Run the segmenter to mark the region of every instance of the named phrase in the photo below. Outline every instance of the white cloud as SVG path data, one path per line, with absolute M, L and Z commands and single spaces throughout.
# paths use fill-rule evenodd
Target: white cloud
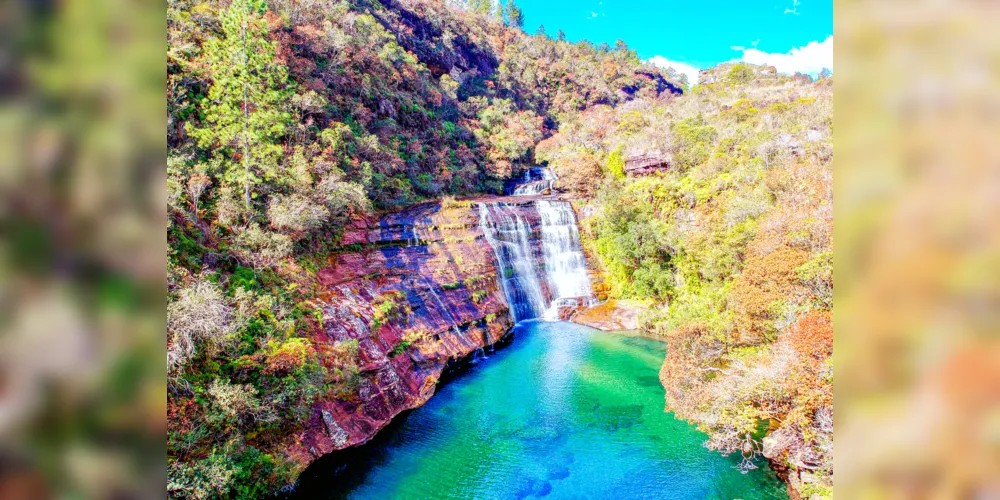
M 790 14 L 799 15 L 799 13 L 797 9 L 799 5 L 799 0 L 793 0 L 793 4 L 791 9 L 786 9 L 784 10 L 784 14 Z
M 596 18 L 597 16 L 598 15 L 594 12 L 591 12 L 591 16 L 592 18 Z
M 687 75 L 688 83 L 693 86 L 698 83 L 698 69 L 691 65 L 670 60 L 658 55 L 647 60 L 647 62 L 664 69 L 671 67 L 679 73 Z
M 798 72 L 815 76 L 824 68 L 833 69 L 833 37 L 832 35 L 822 42 L 813 41 L 803 47 L 794 48 L 787 53 L 766 53 L 755 48 L 743 49 L 742 61 L 747 63 L 773 66 L 780 72 L 790 74 Z

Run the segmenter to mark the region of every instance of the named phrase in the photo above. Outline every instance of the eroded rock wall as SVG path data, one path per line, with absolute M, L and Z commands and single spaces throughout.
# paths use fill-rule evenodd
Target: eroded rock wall
M 434 394 L 436 384 L 449 362 L 463 358 L 503 337 L 513 325 L 508 304 L 500 285 L 494 253 L 481 232 L 477 205 L 460 201 L 444 207 L 437 203 L 419 205 L 375 220 L 357 221 L 346 229 L 341 242 L 346 251 L 333 254 L 329 265 L 318 270 L 316 277 L 326 292 L 318 302 L 322 312 L 322 331 L 313 333 L 316 344 L 333 349 L 356 342 L 360 369 L 354 389 L 318 402 L 290 453 L 303 464 L 332 451 L 364 443 L 402 411 L 418 407 Z M 537 229 L 538 215 L 528 203 L 521 203 L 517 209 Z M 540 266 L 541 251 L 536 248 Z

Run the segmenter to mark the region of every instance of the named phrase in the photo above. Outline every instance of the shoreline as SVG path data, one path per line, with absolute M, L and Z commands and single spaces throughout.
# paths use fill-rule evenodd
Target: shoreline
M 448 360 L 435 385 L 434 393 L 418 406 L 404 410 L 395 415 L 366 441 L 324 454 L 311 462 L 297 477 L 295 483 L 275 494 L 272 498 L 284 500 L 291 500 L 311 498 L 326 498 L 323 493 L 332 494 L 329 490 L 330 480 L 337 480 L 346 486 L 352 486 L 361 483 L 371 466 L 371 462 L 377 460 L 379 448 L 389 440 L 413 411 L 421 407 L 438 393 L 441 388 L 465 374 L 474 366 L 481 349 L 484 353 L 491 354 L 508 347 L 513 344 L 515 338 L 514 331 L 516 323 L 496 341 L 459 358 Z

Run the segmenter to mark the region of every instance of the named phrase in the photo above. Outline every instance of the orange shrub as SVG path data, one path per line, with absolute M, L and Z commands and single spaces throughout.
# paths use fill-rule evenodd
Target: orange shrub
M 831 311 L 814 310 L 803 315 L 789 332 L 783 337 L 802 358 L 808 358 L 821 361 L 832 355 L 833 351 L 833 332 Z
M 556 162 L 553 169 L 559 178 L 558 184 L 560 188 L 579 193 L 591 193 L 599 186 L 602 175 L 600 158 L 592 153 L 578 153 L 561 159 Z
M 680 418 L 690 418 L 691 414 L 703 398 L 707 379 L 711 379 L 717 374 L 714 368 L 705 368 L 705 366 L 714 364 L 720 357 L 724 349 L 720 341 L 712 336 L 707 325 L 703 323 L 692 323 L 674 329 L 667 334 L 667 354 L 659 375 L 660 380 L 666 390 L 666 410 L 675 412 Z
M 753 254 L 748 256 L 742 273 L 733 284 L 729 294 L 729 309 L 734 312 L 734 330 L 731 337 L 737 346 L 755 345 L 767 340 L 773 339 L 776 333 L 774 322 L 779 318 L 782 301 L 794 300 L 794 296 L 799 294 L 802 287 L 797 283 L 795 269 L 805 263 L 809 257 L 808 251 L 789 247 L 780 247 L 775 251 L 763 256 Z

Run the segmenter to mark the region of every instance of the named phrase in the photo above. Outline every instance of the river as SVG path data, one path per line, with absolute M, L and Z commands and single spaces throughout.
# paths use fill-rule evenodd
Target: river
M 447 383 L 424 406 L 401 416 L 366 446 L 351 453 L 344 468 L 345 457 L 334 455 L 315 462 L 300 479 L 299 495 L 305 498 L 399 499 L 518 499 L 529 498 L 574 499 L 786 499 L 785 486 L 761 460 L 759 469 L 743 474 L 735 468 L 738 456 L 724 457 L 701 446 L 707 436 L 664 411 L 663 389 L 657 376 L 666 348 L 657 341 L 606 333 L 573 323 L 530 320 L 515 326 L 513 344 L 480 360 Z

